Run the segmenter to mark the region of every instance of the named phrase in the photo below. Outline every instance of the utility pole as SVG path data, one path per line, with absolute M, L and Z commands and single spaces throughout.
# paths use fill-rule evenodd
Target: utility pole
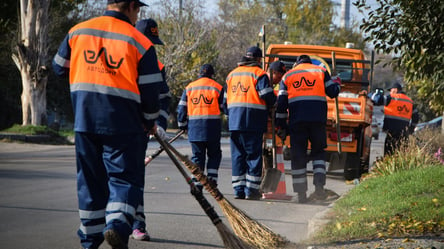
M 179 20 L 181 20 L 182 16 L 182 11 L 183 5 L 182 0 L 179 0 Z
M 341 18 L 340 27 L 345 29 L 349 29 L 350 13 L 350 0 L 342 0 L 341 9 Z

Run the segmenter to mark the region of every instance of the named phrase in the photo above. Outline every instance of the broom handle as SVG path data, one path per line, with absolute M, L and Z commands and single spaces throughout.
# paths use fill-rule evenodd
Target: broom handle
M 205 188 L 217 201 L 224 199 L 224 197 L 222 193 L 218 190 L 217 185 L 214 181 L 210 180 L 195 163 L 191 161 L 188 157 L 183 155 L 179 152 L 170 144 L 165 141 L 159 141 L 165 149 L 165 150 L 169 150 L 179 158 L 187 168 Z
M 159 143 L 161 143 L 166 152 L 175 165 L 176 167 L 185 179 L 185 180 L 190 186 L 192 195 L 193 195 L 200 205 L 212 222 L 215 225 L 220 224 L 221 220 L 215 210 L 204 196 L 202 192 L 196 187 L 191 178 L 183 168 L 177 159 L 165 144 L 168 143 L 164 141 L 156 134 L 154 134 L 155 138 L 157 139 Z
M 337 140 L 338 140 L 337 144 L 338 154 L 341 155 L 342 151 L 341 132 L 340 125 L 339 102 L 338 97 L 335 97 L 335 104 L 336 120 L 336 124 Z M 332 76 L 336 76 L 337 75 L 336 66 L 336 62 L 335 51 L 332 51 L 331 55 L 332 57 Z
M 146 161 L 145 166 L 146 166 L 155 158 L 163 152 L 164 148 L 161 146 L 154 152 L 150 155 L 148 156 L 149 160 Z M 181 131 L 177 132 L 175 136 L 168 141 L 170 143 L 174 142 L 177 139 L 184 133 L 184 130 L 179 130 Z

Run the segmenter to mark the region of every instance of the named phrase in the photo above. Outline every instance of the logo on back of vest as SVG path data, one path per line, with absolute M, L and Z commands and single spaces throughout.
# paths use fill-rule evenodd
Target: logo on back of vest
M 237 85 L 233 85 L 231 88 L 232 92 L 234 93 L 238 91 L 239 88 L 240 90 L 240 91 L 245 93 L 248 92 L 248 91 L 250 87 L 249 85 L 246 89 L 241 83 L 242 82 L 238 82 Z
M 305 79 L 305 77 L 302 77 L 300 81 L 297 81 L 292 84 L 294 88 L 298 88 L 302 86 L 302 82 L 303 83 L 307 86 L 310 87 L 314 86 L 314 85 L 316 81 L 315 79 L 313 82 L 308 81 L 310 80 Z
M 404 106 L 398 106 L 397 108 L 398 112 L 403 112 L 403 111 L 408 113 L 409 111 L 409 110 L 406 105 L 402 105 Z
M 120 68 L 121 65 L 124 59 L 125 58 L 121 58 L 118 60 L 116 62 L 112 55 L 108 53 L 105 47 L 102 47 L 98 52 L 91 50 L 86 50 L 84 51 L 84 55 L 85 61 L 89 64 L 96 64 L 100 57 L 103 55 L 103 60 L 100 60 L 105 62 L 106 66 L 107 67 L 111 69 L 116 69 Z
M 200 94 L 200 95 L 197 99 L 197 97 L 191 99 L 192 103 L 196 105 L 201 103 L 202 100 L 205 104 L 209 105 L 212 104 L 212 103 L 214 99 L 212 97 L 211 99 L 207 98 L 202 94 Z

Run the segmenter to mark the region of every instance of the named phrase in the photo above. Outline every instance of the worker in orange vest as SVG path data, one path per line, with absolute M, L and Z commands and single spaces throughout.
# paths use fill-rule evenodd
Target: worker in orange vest
M 267 73 L 270 79 L 271 86 L 273 89 L 276 96 L 278 95 L 279 85 L 279 83 L 281 80 L 286 71 L 286 68 L 284 63 L 279 60 L 276 60 L 270 64 L 268 68 Z M 266 139 L 264 139 L 264 156 L 263 161 L 264 159 L 263 175 L 266 170 L 266 169 L 274 167 L 273 166 L 273 154 L 272 150 L 267 150 Z M 275 118 L 275 114 L 274 116 L 271 115 L 272 111 L 269 116 L 269 118 L 267 124 L 267 133 L 265 137 L 269 136 L 273 134 L 272 129 L 272 125 L 271 118 Z
M 276 99 L 267 74 L 260 66 L 261 64 L 262 52 L 260 48 L 255 46 L 249 48 L 242 60 L 234 70 L 227 76 L 225 89 L 226 97 L 224 105 L 228 119 L 228 126 L 230 133 L 230 140 L 232 164 L 232 184 L 236 199 L 259 200 L 262 196 L 260 192 L 260 186 L 262 178 L 262 153 L 263 135 L 266 129 L 269 110 L 274 106 Z
M 279 128 L 278 134 L 284 141 L 289 131 L 290 135 L 291 155 L 291 162 L 293 185 L 294 192 L 298 192 L 298 199 L 300 203 L 307 202 L 306 190 L 308 189 L 306 163 L 307 165 L 307 152 L 308 142 L 311 142 L 311 154 L 310 156 L 313 160 L 313 183 L 315 186 L 315 191 L 314 196 L 318 199 L 326 199 L 326 194 L 324 188 L 326 182 L 325 149 L 327 146 L 326 142 L 327 102 L 326 95 L 332 98 L 338 96 L 340 89 L 340 79 L 335 77 L 333 80 L 325 68 L 319 66 L 313 65 L 308 55 L 302 55 L 298 57 L 295 67 L 287 72 L 283 77 L 280 85 L 276 117 L 276 123 Z
M 58 76 L 69 75 L 70 89 L 75 118 L 74 123 L 77 170 L 77 188 L 80 223 L 78 234 L 83 248 L 98 248 L 105 239 L 112 248 L 127 249 L 129 236 L 132 232 L 132 225 L 136 216 L 136 209 L 142 203 L 145 175 L 144 159 L 148 140 L 147 133 L 156 133 L 155 121 L 159 114 L 159 90 L 162 80 L 155 49 L 151 41 L 134 27 L 141 6 L 148 6 L 140 0 L 108 0 L 104 15 L 80 23 L 74 26 L 62 42 L 53 61 L 53 69 Z
M 169 108 L 171 101 L 171 95 L 169 87 L 166 81 L 166 77 L 165 66 L 158 59 L 158 64 L 162 75 L 163 81 L 161 85 L 159 96 L 160 106 L 160 110 L 159 115 L 156 121 L 157 127 L 156 133 L 163 139 L 167 138 L 166 137 L 167 122 L 169 115 Z M 150 236 L 146 228 L 145 215 L 143 202 L 138 207 L 136 211 L 136 218 L 133 224 L 133 231 L 130 237 L 136 240 L 148 241 L 150 240 Z M 137 30 L 144 34 L 153 44 L 160 45 L 165 45 L 159 37 L 158 26 L 156 21 L 150 18 L 138 21 L 135 26 Z M 150 159 L 146 157 L 145 162 Z
M 390 92 L 388 96 L 383 96 L 383 91 L 372 94 L 372 101 L 377 105 L 384 105 L 384 118 L 383 131 L 387 133 L 384 145 L 384 155 L 390 155 L 396 150 L 401 142 L 407 140 L 409 135 L 415 128 L 419 118 L 417 110 L 414 107 L 413 101 L 402 91 L 402 85 L 399 83 L 395 83 L 388 89 Z
M 181 97 L 178 107 L 178 125 L 180 129 L 188 131 L 188 139 L 191 145 L 192 153 L 192 161 L 199 166 L 202 172 L 206 172 L 209 179 L 217 183 L 218 179 L 218 172 L 222 156 L 220 141 L 221 137 L 221 115 L 223 108 L 224 93 L 222 85 L 213 79 L 215 72 L 211 64 L 204 64 L 201 68 L 199 74 L 199 78 L 187 85 Z M 192 178 L 196 186 L 202 191 L 203 185 L 193 176 Z

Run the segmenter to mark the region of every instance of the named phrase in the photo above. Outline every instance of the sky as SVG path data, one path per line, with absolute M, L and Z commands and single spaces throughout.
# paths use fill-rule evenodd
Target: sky
M 350 0 L 350 24 L 354 22 L 354 21 L 359 22 L 364 17 L 353 4 L 352 4 L 354 0 Z M 332 0 L 333 3 L 337 5 L 335 8 L 335 12 L 336 14 L 334 20 L 335 25 L 339 27 L 340 25 L 341 6 L 342 0 Z M 218 0 L 207 0 L 206 3 L 207 8 L 208 6 L 208 10 L 214 10 L 215 13 L 218 9 L 218 5 L 216 4 L 220 1 Z M 377 7 L 376 0 L 367 0 L 367 5 L 368 5 L 374 8 Z M 182 0 L 185 1 L 187 0 Z

